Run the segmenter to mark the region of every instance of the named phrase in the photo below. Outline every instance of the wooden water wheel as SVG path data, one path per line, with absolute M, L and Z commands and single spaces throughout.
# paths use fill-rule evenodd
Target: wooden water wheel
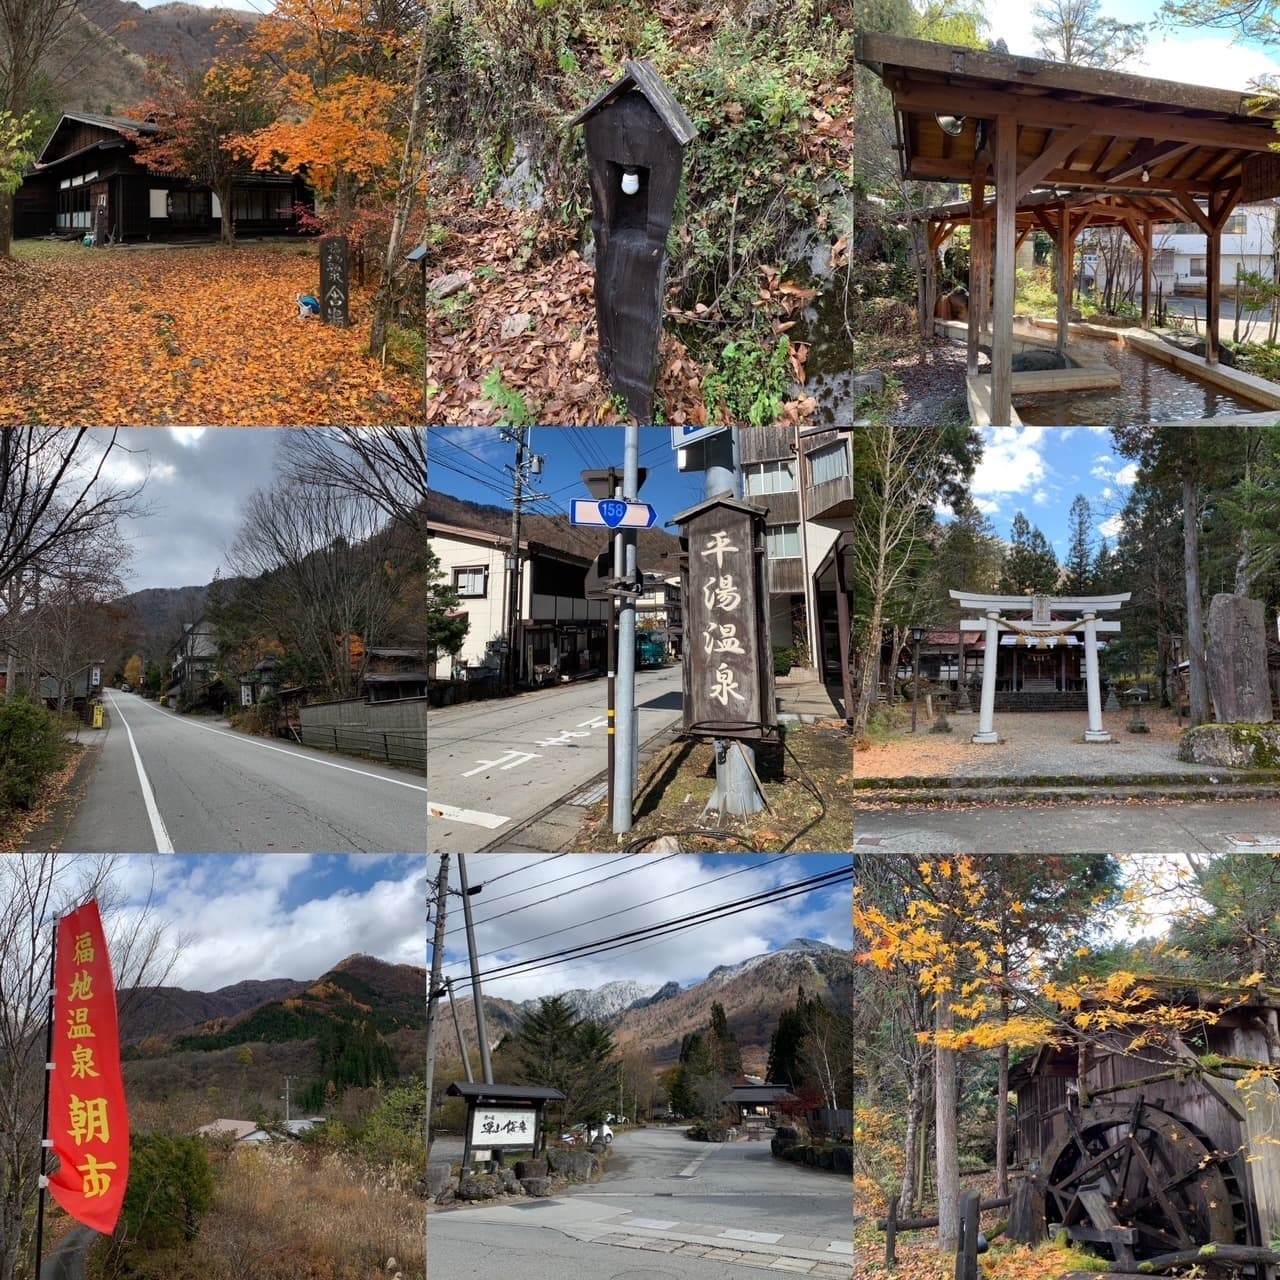
M 1044 1154 L 1042 1162 L 1047 1221 L 1061 1223 L 1073 1239 L 1086 1243 L 1130 1266 L 1146 1258 L 1208 1243 L 1245 1244 L 1249 1237 L 1249 1210 L 1226 1153 L 1215 1150 L 1212 1142 L 1193 1125 L 1139 1099 L 1131 1105 L 1095 1105 L 1067 1112 L 1067 1129 Z

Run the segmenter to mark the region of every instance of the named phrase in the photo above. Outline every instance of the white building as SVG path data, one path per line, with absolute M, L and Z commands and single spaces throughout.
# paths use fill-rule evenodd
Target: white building
M 1239 270 L 1258 273 L 1268 279 L 1272 279 L 1275 250 L 1280 247 L 1277 226 L 1280 202 L 1269 200 L 1239 206 L 1230 216 L 1221 236 L 1220 283 L 1233 287 Z M 1203 293 L 1207 283 L 1207 236 L 1193 221 L 1156 225 L 1153 248 L 1153 290 L 1158 280 L 1166 295 L 1174 293 Z

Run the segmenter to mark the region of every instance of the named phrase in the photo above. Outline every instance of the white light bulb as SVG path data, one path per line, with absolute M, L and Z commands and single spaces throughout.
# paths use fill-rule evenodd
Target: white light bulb
M 638 174 L 633 170 L 628 169 L 624 171 L 621 182 L 621 188 L 624 194 L 629 195 L 633 195 L 638 192 L 640 184 Z

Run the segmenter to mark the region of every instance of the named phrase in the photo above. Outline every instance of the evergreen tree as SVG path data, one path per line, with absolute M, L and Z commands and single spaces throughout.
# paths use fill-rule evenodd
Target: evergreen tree
M 781 1014 L 778 1025 L 771 1038 L 766 1075 L 769 1082 L 790 1085 L 799 1085 L 804 1072 L 800 1061 L 801 1046 L 808 1031 L 809 1002 L 801 986 L 797 992 L 796 1005 Z
M 1101 595 L 1115 590 L 1116 565 L 1114 553 L 1109 545 L 1108 540 L 1104 537 L 1100 542 L 1091 567 L 1089 576 L 1090 594 Z
M 736 1076 L 741 1073 L 742 1067 L 741 1049 L 735 1036 L 730 1032 L 724 1007 L 720 1002 L 713 1002 L 710 1036 L 710 1048 L 714 1071 L 729 1076 Z
M 1056 590 L 1059 574 L 1059 566 L 1056 556 L 1043 533 L 1029 522 L 1020 510 L 1011 524 L 1011 542 L 1006 552 L 998 589 L 1003 593 L 1013 595 L 1048 594 Z
M 1070 508 L 1068 524 L 1069 534 L 1069 548 L 1063 566 L 1063 583 L 1064 593 L 1070 595 L 1091 595 L 1092 569 L 1092 512 L 1090 504 L 1084 495 L 1077 495 Z

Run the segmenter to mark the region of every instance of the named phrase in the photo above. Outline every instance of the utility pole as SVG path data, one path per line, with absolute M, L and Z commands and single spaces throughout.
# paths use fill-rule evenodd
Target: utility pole
M 529 453 L 531 427 L 503 429 L 503 438 L 516 444 L 517 454 L 514 468 L 507 468 L 513 472 L 514 485 L 512 499 L 511 546 L 506 558 L 507 572 L 507 594 L 504 631 L 507 647 L 504 687 L 508 694 L 513 694 L 519 670 L 519 655 L 517 651 L 522 593 L 522 562 L 520 554 L 520 536 L 523 506 L 528 502 L 544 499 L 546 495 L 526 492 L 530 475 L 541 475 L 543 457 Z
M 716 787 L 707 806 L 734 815 L 760 812 L 765 805 L 755 780 L 755 750 L 742 740 L 715 739 Z M 732 428 L 704 440 L 704 500 L 728 492 L 740 499 L 744 495 L 739 455 L 738 428 Z M 772 661 L 772 654 L 760 654 L 759 661 Z
M 503 432 L 504 438 L 514 439 L 517 447 L 514 481 L 510 550 L 507 557 L 507 599 L 505 632 L 507 645 L 504 685 L 508 695 L 514 692 L 517 666 L 516 637 L 521 599 L 520 578 L 521 569 L 520 538 L 528 427 L 511 428 L 514 435 Z
M 494 1084 L 484 1015 L 470 899 L 473 893 L 478 894 L 482 888 L 479 884 L 473 891 L 468 885 L 464 855 L 458 854 L 460 883 L 470 967 L 472 988 L 483 1077 L 484 1083 Z
M 428 987 L 426 1042 L 426 1062 L 425 1089 L 427 1102 L 426 1115 L 426 1150 L 430 1152 L 432 1110 L 432 1092 L 436 1049 L 437 1027 L 436 1014 L 439 996 L 445 991 L 441 981 L 444 952 L 445 922 L 448 887 L 448 867 L 450 854 L 440 854 L 440 863 L 435 885 L 434 898 L 435 922 L 431 969 Z
M 291 1118 L 290 1106 L 291 1092 L 291 1082 L 293 1077 L 287 1075 L 283 1077 L 284 1083 L 284 1092 L 282 1096 L 285 1106 L 284 1120 L 287 1125 Z
M 463 1067 L 468 1082 L 473 1082 L 474 1078 L 470 1064 L 469 1057 L 458 1017 L 456 1000 L 454 995 L 452 978 L 444 980 L 449 998 L 452 1017 Z
M 632 827 L 638 751 L 638 736 L 635 691 L 635 663 L 636 597 L 629 593 L 621 599 L 618 625 L 615 781 L 613 800 L 612 829 L 615 834 L 627 833 Z M 639 443 L 637 426 L 628 426 L 625 430 L 623 498 L 633 503 L 638 497 L 639 475 Z M 637 534 L 633 529 L 621 534 L 622 563 L 621 572 L 627 582 L 635 581 L 637 566 Z M 615 537 L 615 557 L 619 540 Z M 620 573 L 615 559 L 614 572 Z

